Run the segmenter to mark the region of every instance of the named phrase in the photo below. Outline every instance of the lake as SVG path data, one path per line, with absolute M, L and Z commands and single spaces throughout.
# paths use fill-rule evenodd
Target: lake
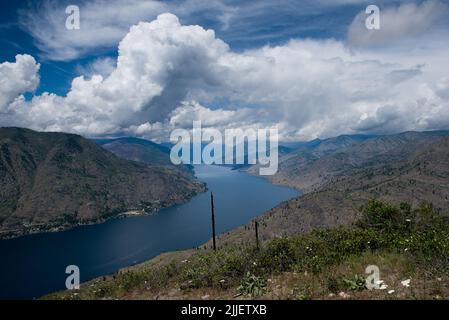
M 195 166 L 196 177 L 207 184 L 209 191 L 196 196 L 188 203 L 164 209 L 153 215 L 110 220 L 101 224 L 78 227 L 69 231 L 30 235 L 14 239 L 0 241 L 0 299 L 31 299 L 65 288 L 65 268 L 69 265 L 78 265 L 82 282 L 107 274 L 111 274 L 121 268 L 150 259 L 164 252 L 196 247 L 208 241 L 211 237 L 210 206 L 210 191 L 214 192 L 216 223 L 217 233 L 222 233 L 246 223 L 254 217 L 262 214 L 279 203 L 297 196 L 298 192 L 291 188 L 273 185 L 263 178 L 249 175 L 226 167 L 212 166 Z

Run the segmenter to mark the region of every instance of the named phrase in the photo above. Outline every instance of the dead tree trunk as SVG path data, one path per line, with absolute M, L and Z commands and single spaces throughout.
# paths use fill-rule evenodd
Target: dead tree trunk
M 214 205 L 214 201 L 213 194 L 211 191 L 211 205 L 212 223 L 212 227 L 213 245 L 213 250 L 216 251 L 216 244 L 215 227 L 215 220 Z
M 259 241 L 258 226 L 258 222 L 256 219 L 255 224 L 255 230 L 256 244 L 256 248 L 259 249 Z

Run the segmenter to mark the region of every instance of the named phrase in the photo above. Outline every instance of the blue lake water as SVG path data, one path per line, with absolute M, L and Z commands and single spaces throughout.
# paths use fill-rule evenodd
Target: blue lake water
M 80 269 L 82 282 L 103 275 L 112 273 L 123 267 L 144 261 L 164 252 L 195 247 L 206 242 L 211 238 L 210 215 L 210 190 L 214 193 L 217 233 L 222 233 L 246 223 L 252 218 L 260 215 L 281 202 L 297 196 L 298 192 L 290 188 L 270 184 L 267 180 L 223 167 L 213 166 L 196 166 L 195 171 L 198 178 L 207 184 L 209 191 L 196 196 L 188 203 L 161 210 L 154 215 L 111 220 L 102 224 L 78 227 L 69 231 L 31 235 L 9 240 L 0 240 L 0 299 L 31 299 L 65 288 L 65 268 L 69 265 L 77 265 Z

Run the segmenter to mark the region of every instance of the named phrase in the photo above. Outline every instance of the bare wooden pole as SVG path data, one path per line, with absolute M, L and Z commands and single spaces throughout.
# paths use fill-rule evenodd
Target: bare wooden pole
M 212 227 L 213 245 L 213 250 L 216 251 L 216 244 L 215 227 L 215 220 L 214 205 L 214 201 L 213 194 L 211 191 L 211 204 L 212 222 Z
M 256 219 L 255 224 L 255 228 L 256 244 L 256 248 L 259 249 L 259 242 L 258 227 L 258 222 Z

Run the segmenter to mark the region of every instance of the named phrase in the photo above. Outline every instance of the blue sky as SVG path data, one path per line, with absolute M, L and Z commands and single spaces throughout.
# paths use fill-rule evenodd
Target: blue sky
M 214 29 L 219 37 L 229 44 L 236 51 L 268 45 L 276 45 L 287 41 L 293 38 L 344 38 L 348 27 L 355 15 L 365 7 L 363 1 L 356 3 L 351 2 L 335 5 L 318 1 L 246 1 L 231 1 L 223 2 L 230 7 L 240 8 L 239 16 L 227 27 L 223 27 L 219 17 L 221 12 L 215 8 L 211 8 L 180 17 L 182 23 L 195 24 Z M 48 1 L 38 0 L 26 1 L 3 1 L 0 5 L 0 61 L 13 61 L 16 54 L 27 53 L 37 57 L 42 57 L 39 61 L 41 65 L 40 73 L 41 79 L 37 94 L 47 91 L 62 95 L 66 94 L 73 78 L 79 74 L 79 66 L 88 64 L 97 58 L 107 56 L 115 58 L 117 54 L 117 43 L 113 44 L 107 48 L 100 48 L 75 59 L 67 59 L 66 61 L 54 60 L 50 57 L 44 56 L 36 45 L 36 39 L 28 32 L 19 18 L 25 11 L 36 15 L 44 14 L 38 9 L 48 3 L 54 9 L 58 8 L 62 10 L 69 4 L 81 5 L 89 1 Z M 167 3 L 182 3 L 182 1 L 163 1 Z M 154 19 L 154 14 L 148 14 L 148 20 Z M 134 24 L 139 21 L 130 19 Z
M 45 131 L 64 131 L 82 134 L 90 137 L 132 135 L 166 141 L 171 131 L 179 127 L 188 128 L 194 120 L 201 120 L 206 127 L 222 129 L 230 127 L 248 128 L 277 126 L 283 140 L 304 140 L 346 134 L 378 134 L 414 130 L 449 129 L 449 0 L 370 1 L 366 0 L 275 0 L 253 1 L 221 0 L 176 0 L 162 1 L 140 0 L 107 0 L 71 1 L 43 0 L 39 1 L 2 1 L 0 8 L 0 125 L 17 125 Z M 65 29 L 66 9 L 68 4 L 80 7 L 81 30 Z M 381 29 L 367 30 L 365 9 L 370 3 L 380 7 Z

